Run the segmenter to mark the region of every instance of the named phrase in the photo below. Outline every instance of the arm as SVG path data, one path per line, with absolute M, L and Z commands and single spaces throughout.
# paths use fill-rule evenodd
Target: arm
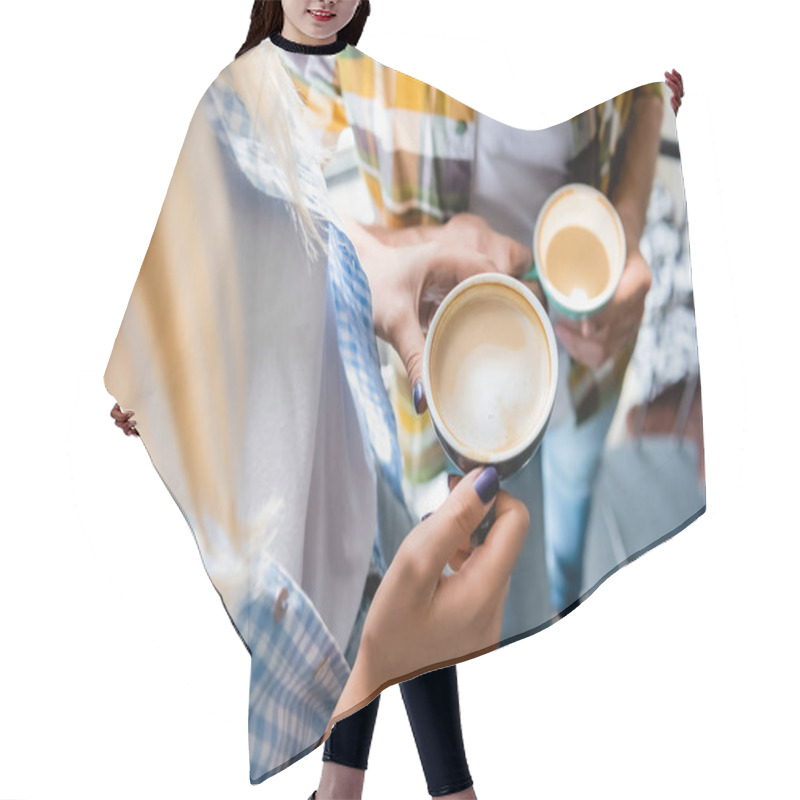
M 625 232 L 627 259 L 616 294 L 605 308 L 592 318 L 580 322 L 564 321 L 555 326 L 557 335 L 573 358 L 595 370 L 636 336 L 644 311 L 644 301 L 651 284 L 651 276 L 649 266 L 642 256 L 639 245 L 646 220 L 646 214 L 655 173 L 663 111 L 663 98 L 653 93 L 641 93 L 635 97 L 626 133 L 626 143 L 618 179 L 611 199 L 619 214 Z
M 616 187 L 611 199 L 621 219 L 625 233 L 627 251 L 638 251 L 646 217 L 657 161 L 663 112 L 663 98 L 649 94 L 636 97 L 631 113 L 632 120 L 626 133 L 627 144 Z
M 237 627 L 251 655 L 248 720 L 251 781 L 257 782 L 292 763 L 298 755 L 324 735 L 331 712 L 348 681 L 350 670 L 344 656 L 311 600 L 274 559 L 262 559 L 253 578 L 253 595 L 236 617 Z

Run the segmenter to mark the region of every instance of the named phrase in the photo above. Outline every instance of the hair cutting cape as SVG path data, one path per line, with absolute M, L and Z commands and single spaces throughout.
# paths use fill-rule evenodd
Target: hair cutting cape
M 400 380 L 392 386 L 395 414 L 382 382 L 366 280 L 329 197 L 321 166 L 330 134 L 351 127 L 360 169 L 350 176 L 371 198 L 379 224 L 442 224 L 460 212 L 480 210 L 483 191 L 486 219 L 497 229 L 522 240 L 544 198 L 541 186 L 519 204 L 517 218 L 491 200 L 518 156 L 530 176 L 549 188 L 577 179 L 611 193 L 639 97 L 661 93 L 643 86 L 574 117 L 553 136 L 506 127 L 424 84 L 378 64 L 352 47 L 328 56 L 287 53 L 267 39 L 224 69 L 197 105 L 105 373 L 105 386 L 123 408 L 135 411 L 141 440 L 196 538 L 205 568 L 252 660 L 249 717 L 251 780 L 258 783 L 318 746 L 351 669 L 374 587 L 418 515 L 420 491 L 444 468 L 439 452 L 413 460 L 433 447 L 429 429 L 410 428 Z M 528 539 L 511 584 L 500 644 L 534 632 L 575 606 L 616 569 L 684 526 L 705 508 L 705 489 L 696 476 L 702 455 L 696 346 L 682 184 L 654 183 L 641 247 L 654 275 L 636 350 L 597 376 L 560 353 L 571 381 L 558 389 L 563 412 L 548 448 L 504 488 L 523 499 L 534 513 Z M 564 483 L 560 468 L 586 464 L 581 486 Z M 579 517 L 568 530 L 547 532 L 546 509 L 556 518 Z M 525 133 L 542 143 L 540 160 L 525 159 Z M 626 379 L 625 391 L 603 389 L 603 375 Z M 675 144 L 658 159 L 679 170 Z

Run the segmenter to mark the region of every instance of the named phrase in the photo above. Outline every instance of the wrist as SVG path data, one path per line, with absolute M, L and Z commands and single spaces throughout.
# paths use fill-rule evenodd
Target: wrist
M 624 267 L 623 274 L 627 290 L 643 300 L 643 297 L 649 292 L 652 282 L 652 275 L 650 267 L 648 263 L 638 248 L 627 251 L 626 263 Z
M 347 681 L 331 716 L 329 727 L 339 720 L 351 714 L 368 703 L 379 693 L 376 678 L 372 675 L 372 671 L 369 666 L 369 660 L 362 640 L 357 657 Z
M 639 262 L 644 260 L 642 256 L 638 241 L 636 242 L 626 243 L 626 265 L 636 262 Z
M 365 226 L 369 232 L 383 244 L 395 248 L 424 243 L 430 239 L 428 228 L 437 226 L 414 226 L 403 228 L 392 228 L 376 225 L 374 226 Z
M 626 260 L 640 251 L 640 243 L 643 232 L 644 220 L 642 215 L 634 203 L 628 203 L 623 199 L 617 199 L 613 204 L 622 224 L 624 238 L 626 249 Z

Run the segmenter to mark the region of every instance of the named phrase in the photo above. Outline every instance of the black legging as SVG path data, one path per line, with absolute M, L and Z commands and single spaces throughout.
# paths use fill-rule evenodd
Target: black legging
M 473 785 L 466 759 L 462 736 L 456 670 L 455 666 L 424 673 L 399 685 L 422 765 L 430 795 L 437 797 L 466 789 Z M 329 737 L 324 744 L 323 761 L 330 761 L 362 770 L 366 769 L 380 698 L 379 694 L 370 704 L 335 724 Z

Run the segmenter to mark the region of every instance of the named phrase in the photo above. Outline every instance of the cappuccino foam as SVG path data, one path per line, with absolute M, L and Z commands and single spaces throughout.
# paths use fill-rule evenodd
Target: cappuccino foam
M 556 232 L 549 244 L 545 258 L 546 272 L 547 276 L 555 288 L 573 302 L 582 303 L 599 296 L 607 287 L 611 279 L 611 267 L 608 255 L 602 241 L 594 232 L 580 225 L 570 225 Z
M 464 450 L 488 455 L 503 452 L 521 443 L 533 432 L 544 411 L 551 381 L 551 366 L 547 338 L 543 326 L 535 312 L 522 297 L 508 287 L 495 284 L 476 284 L 461 295 L 445 310 L 437 328 L 430 355 L 430 382 L 435 404 L 442 422 Z

